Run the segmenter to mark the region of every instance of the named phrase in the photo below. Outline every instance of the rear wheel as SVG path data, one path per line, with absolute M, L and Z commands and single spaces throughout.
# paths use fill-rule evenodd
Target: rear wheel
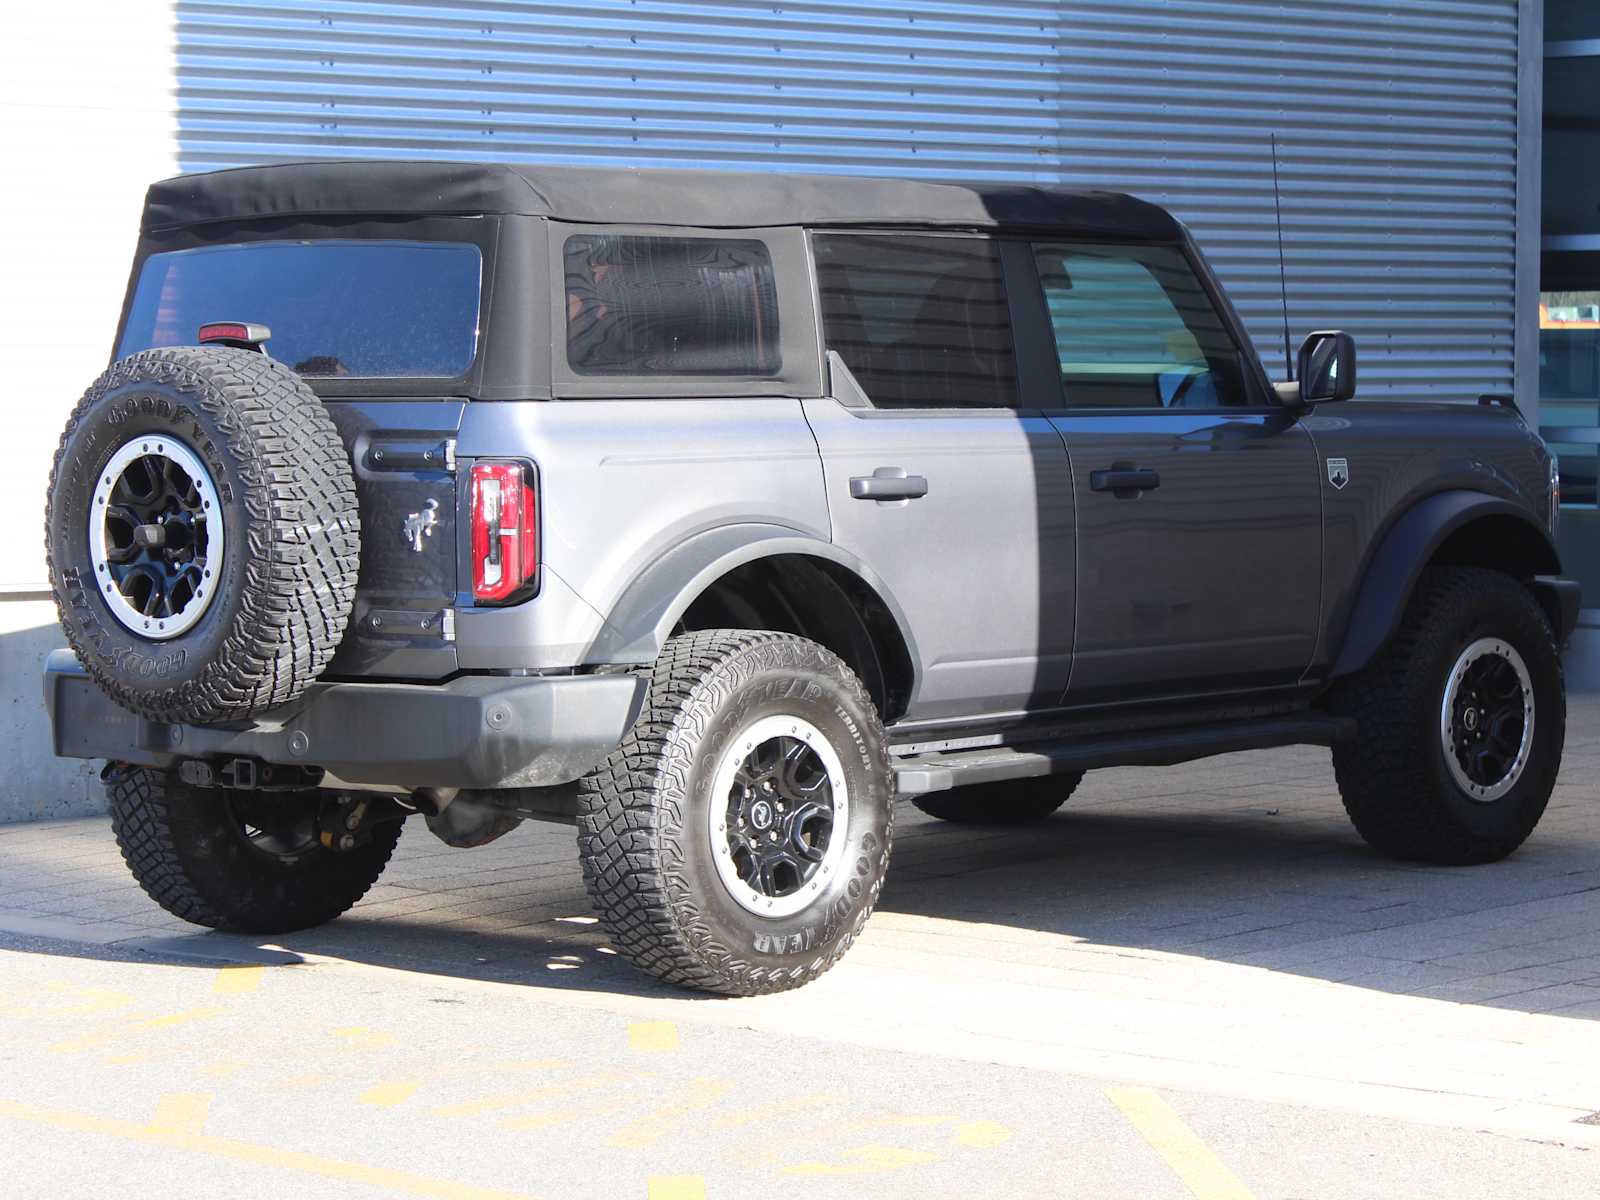
M 1357 736 L 1334 749 L 1333 760 L 1344 804 L 1360 835 L 1378 850 L 1407 860 L 1460 865 L 1495 861 L 1511 853 L 1527 838 L 1540 820 L 1558 775 L 1564 742 L 1565 700 L 1562 664 L 1548 620 L 1532 594 L 1515 579 L 1496 571 L 1474 568 L 1435 568 L 1424 573 L 1393 641 L 1378 662 L 1334 691 L 1329 707 L 1356 720 Z
M 185 920 L 220 930 L 247 933 L 286 933 L 329 922 L 355 904 L 379 878 L 401 834 L 400 820 L 367 826 L 349 850 L 336 850 L 324 845 L 321 817 L 329 794 L 318 790 L 275 792 L 193 788 L 169 773 L 134 767 L 109 777 L 108 792 L 113 829 L 124 859 L 143 890 L 165 910 Z
M 621 747 L 581 783 L 578 845 L 588 891 L 613 946 L 638 967 L 668 982 L 726 994 L 751 995 L 794 988 L 821 974 L 843 955 L 869 917 L 884 879 L 892 836 L 892 796 L 886 742 L 877 712 L 858 679 L 835 655 L 817 644 L 783 633 L 719 630 L 676 636 L 664 648 L 654 670 L 645 710 Z
M 928 815 L 954 823 L 984 826 L 1011 826 L 1035 823 L 1048 817 L 1067 801 L 1081 782 L 1084 773 L 1080 771 L 1041 777 L 970 785 L 913 797 L 912 804 Z

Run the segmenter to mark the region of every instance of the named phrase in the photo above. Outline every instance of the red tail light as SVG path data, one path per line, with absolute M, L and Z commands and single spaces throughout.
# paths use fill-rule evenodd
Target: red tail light
M 525 589 L 536 573 L 538 561 L 537 508 L 531 468 L 520 464 L 480 463 L 471 470 L 471 543 L 474 599 L 484 603 L 503 603 Z

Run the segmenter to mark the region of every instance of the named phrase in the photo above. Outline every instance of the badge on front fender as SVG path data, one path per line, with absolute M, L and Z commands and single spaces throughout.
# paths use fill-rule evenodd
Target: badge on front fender
M 1342 490 L 1349 481 L 1349 469 L 1347 459 L 1340 457 L 1326 459 L 1328 481 L 1335 490 Z

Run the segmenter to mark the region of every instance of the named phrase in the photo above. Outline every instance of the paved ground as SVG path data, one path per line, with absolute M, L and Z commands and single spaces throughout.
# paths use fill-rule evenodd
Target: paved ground
M 751 1001 L 706 1000 L 656 987 L 609 954 L 589 917 L 567 828 L 530 825 L 484 851 L 450 851 L 412 828 L 384 882 L 347 919 L 269 949 L 187 927 L 157 911 L 127 879 L 103 819 L 0 827 L 0 1194 L 22 1197 L 101 1195 L 113 1170 L 124 1197 L 217 1194 L 668 1197 L 970 1194 L 1174 1197 L 1571 1196 L 1594 1194 L 1600 1168 L 1600 916 L 1600 697 L 1574 700 L 1566 770 L 1542 827 L 1517 857 L 1492 867 L 1442 871 L 1387 863 L 1365 851 L 1342 817 L 1324 750 L 1287 750 L 1168 769 L 1095 773 L 1058 817 L 1026 833 L 973 834 L 932 823 L 906 806 L 885 899 L 863 939 L 836 971 L 803 991 Z

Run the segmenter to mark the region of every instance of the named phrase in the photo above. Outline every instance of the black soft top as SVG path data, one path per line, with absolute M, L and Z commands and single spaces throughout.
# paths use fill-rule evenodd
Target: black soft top
M 317 160 L 186 175 L 158 182 L 149 188 L 142 224 L 147 232 L 206 223 L 293 217 L 518 214 L 588 223 L 713 227 L 921 225 L 964 228 L 1009 227 L 1058 230 L 1088 237 L 1169 242 L 1183 238 L 1181 225 L 1161 207 L 1121 193 L 1028 185 L 939 183 L 900 179 L 704 170 L 668 170 L 440 162 Z

